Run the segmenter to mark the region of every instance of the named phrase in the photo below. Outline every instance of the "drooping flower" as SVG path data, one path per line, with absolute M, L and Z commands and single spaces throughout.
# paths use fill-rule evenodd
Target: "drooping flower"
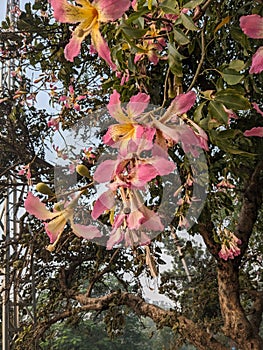
M 149 150 L 152 146 L 152 141 L 155 133 L 155 129 L 148 126 L 139 124 L 136 120 L 145 110 L 148 106 L 150 97 L 144 93 L 139 93 L 131 98 L 125 109 L 121 106 L 120 95 L 115 89 L 113 93 L 110 97 L 110 100 L 107 108 L 110 114 L 120 124 L 114 124 L 109 127 L 107 132 L 103 138 L 103 142 L 106 144 L 119 149 L 120 153 L 125 156 L 129 148 L 128 146 L 133 144 L 135 151 L 139 148 L 142 150 Z
M 119 243 L 124 240 L 126 246 L 143 245 L 150 243 L 150 237 L 146 234 L 145 230 L 158 231 L 162 231 L 164 227 L 160 219 L 159 215 L 155 212 L 149 209 L 143 204 L 139 198 L 139 194 L 135 191 L 128 191 L 128 197 L 125 201 L 125 207 L 120 214 L 116 215 L 113 225 L 113 229 L 111 232 L 110 237 L 107 243 L 107 249 L 111 249 L 114 245 Z
M 224 232 L 225 236 L 223 240 L 223 242 L 221 246 L 221 250 L 219 252 L 218 256 L 224 260 L 233 259 L 237 256 L 240 255 L 240 248 L 237 246 L 242 244 L 241 240 L 236 237 L 233 233 L 226 229 L 224 229 Z
M 106 42 L 99 31 L 100 23 L 105 23 L 119 19 L 130 6 L 130 0 L 94 0 L 92 3 L 88 0 L 76 0 L 77 6 L 72 5 L 66 0 L 49 0 L 54 10 L 54 16 L 56 20 L 62 23 L 79 23 L 73 32 L 70 41 L 65 48 L 65 55 L 66 59 L 72 62 L 76 56 L 80 53 L 81 44 L 87 35 L 91 35 L 92 43 L 98 53 L 98 55 L 106 61 L 112 69 L 116 70 L 116 66 L 112 61 L 109 48 Z
M 68 221 L 69 221 L 73 232 L 79 237 L 82 237 L 86 239 L 93 239 L 101 236 L 100 232 L 96 226 L 89 225 L 87 226 L 80 224 L 75 224 L 73 218 L 74 210 L 74 206 L 76 205 L 79 195 L 76 197 L 69 203 L 63 209 L 52 212 L 50 212 L 42 202 L 29 191 L 24 204 L 26 210 L 29 214 L 33 215 L 37 218 L 44 221 L 45 230 L 50 239 L 51 244 L 46 248 L 51 251 L 54 250 L 55 246 L 60 238 Z
M 78 102 L 86 98 L 86 95 L 83 95 L 75 96 L 75 91 L 73 86 L 71 84 L 69 87 L 69 95 L 64 95 L 60 96 L 59 101 L 59 102 L 63 102 L 64 107 L 68 109 L 73 108 L 77 111 L 80 111 L 80 106 Z
M 155 65 L 159 62 L 159 58 L 156 52 L 162 50 L 162 46 L 158 43 L 156 43 L 152 40 L 144 40 L 142 45 L 136 45 L 140 48 L 140 52 L 137 52 L 135 55 L 134 62 L 135 64 L 146 56 L 147 58 L 148 56 L 149 61 Z
M 208 140 L 206 133 L 194 122 L 186 117 L 185 114 L 193 105 L 196 99 L 196 95 L 194 91 L 190 91 L 184 94 L 180 94 L 174 99 L 169 107 L 162 117 L 158 120 L 153 118 L 151 125 L 158 129 L 162 134 L 164 139 L 172 141 L 176 143 L 181 142 L 183 148 L 185 152 L 191 152 L 197 155 L 193 147 L 197 146 L 202 148 L 208 150 L 207 140 Z M 161 142 L 160 133 L 159 138 Z

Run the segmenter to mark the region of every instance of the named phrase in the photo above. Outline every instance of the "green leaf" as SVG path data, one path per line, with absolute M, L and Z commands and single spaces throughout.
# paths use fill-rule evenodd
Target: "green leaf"
M 149 29 L 140 29 L 129 26 L 125 24 L 123 24 L 120 28 L 126 36 L 127 36 L 131 39 L 138 39 L 144 36 L 148 30 Z
M 148 7 L 145 6 L 140 9 L 140 10 L 135 12 L 131 14 L 127 20 L 124 22 L 129 25 L 130 24 L 147 13 L 149 13 L 149 11 Z
M 182 23 L 186 29 L 194 31 L 199 30 L 198 26 L 197 28 L 192 19 L 192 18 L 183 13 L 181 13 L 180 17 L 182 21 Z
M 233 69 L 239 72 L 240 71 L 244 69 L 245 69 L 246 65 L 243 60 L 237 60 L 239 59 L 231 61 L 229 65 L 229 69 Z
M 181 55 L 178 51 L 173 45 L 169 43 L 168 46 L 168 61 L 171 72 L 178 77 L 182 77 L 183 76 L 182 69 L 182 62 L 181 62 L 185 57 Z
M 179 6 L 177 1 L 171 0 L 164 0 L 160 5 L 160 7 L 164 13 L 180 15 L 180 11 Z
M 240 75 L 236 70 L 232 69 L 224 69 L 222 73 L 221 71 L 221 75 L 225 82 L 226 82 L 230 85 L 235 85 L 239 83 L 243 80 L 244 76 L 245 75 Z
M 198 105 L 193 114 L 194 120 L 197 123 L 199 123 L 204 116 L 203 113 L 203 109 L 205 105 L 208 102 L 204 101 L 206 102 L 203 102 L 199 105 Z
M 174 38 L 177 43 L 181 45 L 185 45 L 189 43 L 190 41 L 188 37 L 186 36 L 182 30 L 178 28 L 174 28 L 174 33 L 175 37 Z
M 183 5 L 183 8 L 187 8 L 192 9 L 201 4 L 205 1 L 203 0 L 192 0 Z
M 223 103 L 227 108 L 237 110 L 246 110 L 251 108 L 250 102 L 240 93 L 237 90 L 229 88 L 217 92 L 215 95 L 215 101 Z
M 225 112 L 223 104 L 219 102 L 214 101 L 210 101 L 208 107 L 208 112 L 211 119 L 215 119 L 220 122 L 224 124 L 227 124 L 228 122 L 228 114 Z

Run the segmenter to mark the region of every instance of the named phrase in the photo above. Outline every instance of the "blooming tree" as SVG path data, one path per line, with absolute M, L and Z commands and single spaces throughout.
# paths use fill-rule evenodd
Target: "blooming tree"
M 23 12 L 17 11 L 17 28 L 7 21 L 3 23 L 2 31 L 6 38 L 0 53 L 3 60 L 19 60 L 19 69 L 13 72 L 15 91 L 1 90 L 0 105 L 6 125 L 1 133 L 0 144 L 5 146 L 2 176 L 10 173 L 28 186 L 24 200 L 25 216 L 19 244 L 32 245 L 41 270 L 41 259 L 54 268 L 53 272 L 45 272 L 51 282 L 53 274 L 61 277 L 42 289 L 55 294 L 59 311 L 49 305 L 46 311 L 39 305 L 36 326 L 20 331 L 18 349 L 26 347 L 32 335 L 39 340 L 51 325 L 61 319 L 94 310 L 114 315 L 114 310 L 128 308 L 139 315 L 152 318 L 158 326 L 168 326 L 174 330 L 176 340 L 191 343 L 198 349 L 227 349 L 232 344 L 243 350 L 263 349 L 260 327 L 263 309 L 261 254 L 263 249 L 260 236 L 263 186 L 262 139 L 263 135 L 262 88 L 263 55 L 259 40 L 263 37 L 262 1 L 246 4 L 238 0 L 228 2 L 208 0 L 175 1 L 169 0 L 118 0 L 57 0 L 41 1 L 35 0 L 33 8 L 28 4 Z M 159 273 L 162 255 L 169 247 L 169 254 L 175 255 L 176 249 L 170 245 L 181 235 L 188 238 L 183 252 L 189 259 L 191 277 L 188 283 L 173 280 L 173 275 Z M 147 302 L 140 294 L 142 273 L 160 282 L 160 290 L 175 302 L 175 307 L 168 311 Z M 201 236 L 203 244 L 202 266 L 194 265 L 200 250 L 193 250 L 190 237 Z M 103 287 L 109 275 L 116 277 L 117 289 L 111 292 Z M 59 166 L 53 165 L 44 156 L 51 143 Z M 43 91 L 48 95 L 50 109 L 42 110 L 39 100 Z M 200 281 L 201 270 L 203 281 L 211 280 L 212 295 Z M 207 301 L 213 309 L 202 313 L 200 307 Z M 32 82 L 28 77 L 31 70 L 39 71 Z M 133 276 L 132 283 L 127 282 L 127 273 Z M 16 140 L 9 137 L 15 129 Z M 77 268 L 79 279 L 72 272 Z M 109 327 L 113 334 L 116 324 Z M 26 237 L 30 226 L 31 238 Z M 200 290 L 205 290 L 204 300 Z M 66 260 L 70 266 L 62 266 Z M 63 310 L 65 299 L 68 306 Z M 73 143 L 68 137 L 73 134 Z

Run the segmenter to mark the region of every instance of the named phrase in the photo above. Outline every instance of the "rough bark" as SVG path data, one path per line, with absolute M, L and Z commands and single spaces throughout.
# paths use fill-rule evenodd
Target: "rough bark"
M 240 302 L 239 287 L 238 269 L 235 267 L 233 262 L 229 263 L 223 263 L 218 269 L 218 282 L 219 298 L 222 316 L 224 321 L 224 326 L 223 328 L 224 334 L 234 340 L 238 344 L 240 349 L 245 350 L 263 350 L 263 342 L 258 333 L 258 329 L 254 327 L 248 319 Z
M 239 270 L 242 258 L 247 248 L 254 225 L 257 219 L 259 210 L 262 204 L 262 197 L 263 181 L 262 177 L 263 163 L 261 160 L 253 172 L 245 189 L 238 221 L 235 232 L 236 236 L 242 240 L 241 254 L 233 260 L 224 261 L 218 257 L 218 246 L 213 240 L 213 225 L 209 217 L 209 210 L 206 214 L 206 219 L 203 223 L 199 224 L 199 230 L 210 252 L 218 261 L 218 285 L 219 299 L 222 317 L 224 322 L 223 330 L 225 335 L 234 340 L 242 350 L 263 350 L 263 342 L 258 333 L 260 324 L 262 317 L 263 306 L 262 295 L 258 293 L 252 308 L 252 316 L 249 320 L 241 304 L 240 297 Z

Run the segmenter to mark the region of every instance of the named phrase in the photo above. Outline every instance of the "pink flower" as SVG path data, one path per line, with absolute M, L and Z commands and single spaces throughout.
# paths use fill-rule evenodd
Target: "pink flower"
M 240 26 L 244 33 L 249 37 L 255 39 L 259 39 L 263 38 L 263 17 L 257 14 L 251 14 L 253 15 L 242 16 L 240 19 Z
M 252 64 L 249 71 L 250 74 L 254 74 L 252 73 L 258 74 L 262 72 L 263 70 L 263 46 L 262 46 L 258 48 L 256 52 L 252 57 Z
M 247 129 L 244 133 L 244 136 L 248 137 L 255 136 L 259 137 L 263 137 L 263 127 L 253 127 L 252 129 L 248 130 Z
M 138 193 L 134 191 L 128 191 L 129 198 L 125 202 L 125 207 L 121 213 L 116 216 L 113 225 L 113 229 L 110 237 L 107 243 L 107 249 L 111 249 L 114 245 L 119 243 L 123 240 L 125 240 L 125 246 L 144 245 L 150 243 L 150 239 L 148 235 L 143 230 L 162 231 L 164 227 L 158 214 L 144 206 L 139 197 Z
M 74 198 L 71 202 L 66 205 L 64 209 L 58 211 L 50 212 L 41 201 L 30 192 L 28 192 L 28 195 L 24 203 L 25 208 L 28 213 L 32 215 L 41 220 L 45 220 L 44 223 L 46 232 L 50 239 L 51 245 L 47 246 L 48 250 L 53 251 L 60 237 L 64 230 L 66 224 L 69 220 L 72 230 L 78 237 L 82 237 L 86 239 L 92 239 L 97 237 L 101 237 L 101 233 L 99 231 L 97 227 L 91 225 L 87 226 L 79 224 L 75 224 L 73 220 L 74 208 L 79 198 L 80 194 Z
M 29 164 L 22 166 L 20 170 L 18 171 L 18 175 L 25 175 L 28 180 L 32 179 L 31 178 L 30 164 Z
M 51 118 L 47 123 L 48 127 L 50 127 L 54 129 L 55 131 L 59 130 L 59 118 Z
M 162 50 L 162 46 L 158 43 L 154 43 L 153 40 L 144 40 L 143 43 L 143 45 L 138 45 L 138 47 L 143 51 L 141 52 L 137 52 L 135 55 L 134 62 L 135 64 L 146 56 L 149 60 L 151 62 L 155 65 L 157 65 L 159 58 L 157 54 L 156 55 L 156 51 L 161 50 Z
M 240 255 L 240 250 L 237 245 L 239 245 L 242 243 L 240 239 L 239 239 L 232 233 L 228 230 L 225 229 L 224 232 L 226 235 L 221 246 L 221 249 L 218 255 L 221 258 L 224 260 L 233 259 L 237 256 Z
M 59 101 L 59 102 L 63 102 L 65 108 L 70 109 L 68 108 L 73 108 L 77 111 L 80 111 L 80 106 L 78 103 L 78 101 L 80 101 L 86 98 L 86 95 L 80 95 L 75 97 L 75 91 L 72 85 L 70 85 L 69 88 L 69 96 L 65 95 L 60 96 Z
M 162 117 L 158 120 L 153 118 L 152 125 L 162 133 L 164 139 L 171 140 L 176 143 L 181 142 L 185 152 L 191 151 L 193 155 L 197 155 L 197 153 L 192 146 L 200 147 L 208 151 L 208 146 L 207 142 L 208 138 L 206 134 L 196 123 L 189 119 L 184 115 L 193 105 L 196 98 L 196 94 L 192 91 L 189 92 L 184 94 L 180 94 L 174 99 L 169 107 Z M 178 124 L 178 118 L 179 114 L 184 116 L 180 119 L 187 121 L 188 126 L 184 123 Z
M 110 21 L 114 21 L 122 16 L 126 10 L 130 7 L 130 0 L 95 0 L 91 3 L 87 0 L 77 0 L 76 2 L 78 6 L 71 5 L 67 0 L 49 0 L 54 10 L 54 16 L 56 20 L 62 23 L 79 23 L 74 30 L 71 38 L 64 51 L 66 59 L 72 62 L 76 56 L 80 53 L 81 44 L 87 35 L 91 35 L 92 43 L 98 53 L 98 55 L 106 61 L 113 70 L 115 70 L 116 66 L 111 59 L 109 47 L 101 35 L 99 28 L 101 23 L 105 23 Z
M 141 125 L 136 122 L 136 118 L 140 116 L 148 106 L 150 97 L 143 93 L 139 93 L 131 98 L 125 109 L 121 106 L 120 95 L 115 89 L 113 93 L 110 97 L 109 103 L 107 107 L 110 115 L 120 123 L 118 124 L 111 125 L 103 138 L 104 143 L 120 150 L 120 154 L 124 156 L 128 153 L 129 147 L 132 147 L 134 152 L 138 149 L 144 150 L 148 150 L 152 148 L 152 141 L 155 133 L 155 129 L 145 125 Z
M 231 184 L 230 182 L 225 179 L 221 180 L 216 186 L 218 188 L 227 188 L 231 189 L 235 188 L 235 185 Z

